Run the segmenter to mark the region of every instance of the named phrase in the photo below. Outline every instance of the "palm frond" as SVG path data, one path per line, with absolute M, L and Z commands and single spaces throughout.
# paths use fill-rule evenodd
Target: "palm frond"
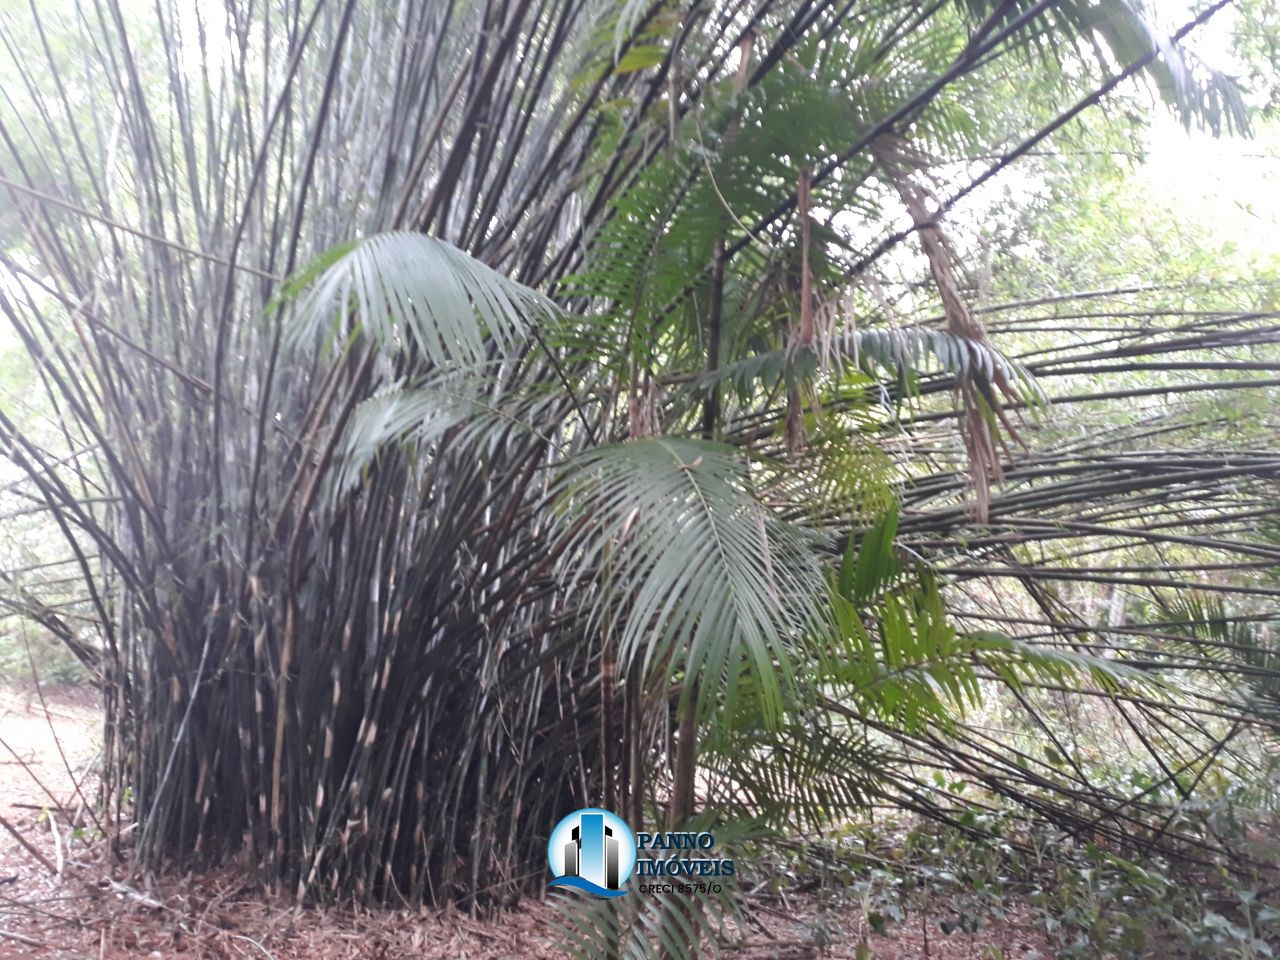
M 1023 365 L 984 340 L 923 326 L 900 327 L 845 330 L 832 338 L 828 362 L 837 367 L 847 363 L 871 375 L 886 372 L 893 378 L 886 385 L 899 387 L 909 395 L 921 376 L 931 371 L 947 372 L 957 383 L 975 379 L 989 383 L 1002 376 L 1017 389 L 1024 402 L 1033 409 L 1045 409 L 1046 396 L 1032 373 Z M 745 397 L 762 386 L 767 389 L 776 385 L 784 374 L 789 358 L 811 373 L 819 371 L 819 358 L 816 353 L 809 357 L 790 358 L 786 349 L 757 354 L 699 377 L 692 388 L 700 391 L 719 383 L 730 383 Z
M 818 707 L 790 713 L 783 728 L 769 731 L 753 723 L 736 723 L 733 717 L 718 718 L 707 732 L 699 761 L 707 781 L 707 804 L 730 819 L 751 819 L 768 828 L 788 835 L 827 828 L 855 816 L 880 794 L 883 774 L 895 765 L 892 758 L 872 741 L 864 724 L 828 712 Z
M 573 538 L 563 576 L 567 586 L 595 580 L 604 570 L 614 587 L 597 595 L 593 623 L 603 624 L 612 604 L 621 607 L 624 620 L 618 635 L 619 660 L 640 673 L 665 662 L 689 679 L 711 679 L 700 686 L 700 706 L 705 710 L 720 690 L 732 701 L 743 660 L 750 665 L 750 681 L 759 688 L 764 715 L 775 722 L 781 714 L 784 690 L 792 684 L 793 645 L 822 627 L 825 584 L 813 550 L 801 535 L 766 511 L 753 495 L 748 467 L 736 449 L 706 441 L 665 436 L 600 447 L 577 457 L 563 482 L 562 507 L 570 524 L 584 520 L 587 526 Z
M 1248 113 L 1234 78 L 1201 62 L 1195 55 L 1174 41 L 1157 18 L 1154 6 L 1142 0 L 1073 0 L 1053 4 L 1023 29 L 1027 35 L 1051 33 L 1057 37 L 1105 43 L 1110 59 L 1123 66 L 1150 57 L 1145 71 L 1166 103 L 1176 109 L 1185 126 L 1198 123 L 1216 135 L 1249 130 Z M 1028 0 L 996 5 L 988 0 L 958 0 L 958 4 L 974 22 L 984 22 L 992 16 L 999 22 L 1013 22 L 1035 5 Z M 1200 14 L 1203 19 L 1225 4 L 1220 4 Z M 1105 70 L 1113 65 L 1097 50 Z
M 1246 711 L 1271 722 L 1280 721 L 1280 644 L 1268 633 L 1267 624 L 1276 622 L 1280 617 L 1263 615 L 1261 622 L 1233 616 L 1225 599 L 1188 593 L 1161 602 L 1155 623 L 1172 637 L 1185 636 L 1186 642 L 1171 644 L 1176 653 L 1180 648 L 1196 658 L 1209 660 L 1222 669 L 1235 685 L 1234 695 L 1240 698 Z
M 414 383 L 394 382 L 358 405 L 344 432 L 334 484 L 335 493 L 350 491 L 381 451 L 398 446 L 421 458 L 446 441 L 449 454 L 491 458 L 515 434 L 526 440 L 536 440 L 553 447 L 561 445 L 554 435 L 563 411 L 563 397 L 557 394 L 535 396 L 504 389 L 490 379 L 467 375 L 466 371 L 455 368 Z
M 707 895 L 676 892 L 662 892 L 608 899 L 594 898 L 571 891 L 554 895 L 551 903 L 558 917 L 553 923 L 562 938 L 559 945 L 577 960 L 604 960 L 609 957 L 627 960 L 664 960 L 671 957 L 688 956 L 703 944 L 715 944 L 724 932 L 726 921 L 740 916 L 741 908 L 732 892 L 734 881 L 721 884 L 720 892 Z
M 821 672 L 847 702 L 868 715 L 890 720 L 904 730 L 951 727 L 969 709 L 983 703 L 982 681 L 991 676 L 1016 692 L 1033 683 L 1070 684 L 1085 676 L 1102 690 L 1159 686 L 1155 677 L 1119 661 L 1076 650 L 1038 647 L 993 630 L 961 631 L 949 613 L 936 574 L 917 562 L 904 571 L 894 552 L 894 537 L 898 524 L 897 511 L 890 511 L 855 541 L 851 538 L 832 583 L 836 628 L 833 647 L 823 654 Z
M 537 292 L 505 277 L 450 244 L 430 236 L 406 232 L 388 232 L 343 245 L 317 259 L 325 267 L 313 278 L 313 267 L 301 274 L 308 288 L 299 300 L 291 332 L 294 342 L 343 341 L 357 330 L 385 349 L 416 347 L 423 357 L 435 364 L 480 363 L 485 359 L 488 339 L 504 352 L 521 340 L 538 320 L 554 312 L 551 302 Z

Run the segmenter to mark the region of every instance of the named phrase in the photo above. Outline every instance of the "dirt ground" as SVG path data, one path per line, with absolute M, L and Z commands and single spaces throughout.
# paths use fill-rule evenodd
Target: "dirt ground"
M 94 795 L 93 769 L 99 756 L 100 718 L 91 691 L 73 690 L 0 692 L 0 958 L 32 957 L 101 960 L 120 958 L 266 958 L 270 960 L 511 960 L 564 957 L 555 947 L 554 912 L 548 904 L 532 901 L 497 917 L 480 921 L 455 911 L 391 911 L 295 910 L 265 900 L 248 879 L 230 874 L 167 879 L 147 886 L 106 865 L 88 805 Z M 861 929 L 859 915 L 826 917 L 827 946 L 815 932 L 816 899 L 793 897 L 752 901 L 741 940 L 723 954 L 750 960 L 845 958 L 880 960 L 1051 960 L 1052 953 L 1030 915 L 1014 915 L 973 935 L 943 935 L 932 917 L 889 927 L 884 936 Z M 871 953 L 857 953 L 863 936 Z

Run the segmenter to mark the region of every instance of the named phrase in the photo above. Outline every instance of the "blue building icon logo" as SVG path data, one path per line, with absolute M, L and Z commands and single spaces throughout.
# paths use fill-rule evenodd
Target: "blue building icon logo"
M 634 836 L 625 821 L 612 812 L 597 808 L 586 808 L 573 812 L 561 820 L 552 831 L 548 844 L 548 862 L 554 878 L 548 885 L 552 887 L 571 887 L 602 897 L 617 897 L 626 893 L 625 884 L 635 866 L 636 846 Z

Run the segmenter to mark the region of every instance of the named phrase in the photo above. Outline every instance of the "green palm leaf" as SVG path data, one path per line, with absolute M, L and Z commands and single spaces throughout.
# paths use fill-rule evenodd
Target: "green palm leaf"
M 817 560 L 800 534 L 768 513 L 752 494 L 748 467 L 734 448 L 706 441 L 659 437 L 600 447 L 578 457 L 564 483 L 562 499 L 570 521 L 589 520 L 574 537 L 565 574 L 571 582 L 591 581 L 603 569 L 616 587 L 600 591 L 593 615 L 597 624 L 625 598 L 626 609 L 618 640 L 621 663 L 645 669 L 670 657 L 671 669 L 691 678 L 721 678 L 727 701 L 734 696 L 744 658 L 749 665 L 747 675 L 758 685 L 765 716 L 774 722 L 781 713 L 784 687 L 790 686 L 793 671 L 790 645 L 822 628 L 825 585 Z M 699 701 L 704 707 L 718 684 L 703 683 Z
M 1043 408 L 1047 402 L 1043 390 L 1027 369 L 988 343 L 973 338 L 921 326 L 882 329 L 848 330 L 831 340 L 831 350 L 837 362 L 849 362 L 870 376 L 875 374 L 878 368 L 891 374 L 894 382 L 910 388 L 919 376 L 932 370 L 951 374 L 958 382 L 973 378 L 989 384 L 998 376 L 1015 388 L 1024 402 L 1034 409 Z M 700 393 L 715 384 L 729 382 L 744 396 L 749 396 L 759 380 L 768 388 L 781 378 L 788 362 L 787 350 L 776 350 L 755 355 L 699 377 L 693 383 L 691 389 Z M 800 353 L 795 360 L 798 366 L 816 367 L 816 356 Z
M 359 331 L 384 348 L 412 345 L 433 364 L 481 362 L 491 341 L 503 352 L 525 336 L 533 322 L 555 310 L 550 301 L 535 291 L 509 279 L 450 244 L 422 234 L 396 231 L 374 235 L 337 249 L 341 254 L 326 266 L 299 301 L 292 334 L 295 340 L 313 340 L 326 334 L 343 338 L 353 332 L 350 318 L 355 317 Z M 321 263 L 332 259 L 333 251 L 318 258 Z
M 397 445 L 420 457 L 447 439 L 450 451 L 489 457 L 515 438 L 540 440 L 552 446 L 557 418 L 562 415 L 563 398 L 557 394 L 525 395 L 510 389 L 503 391 L 484 378 L 466 376 L 467 371 L 449 370 L 410 385 L 399 380 L 359 404 L 346 428 L 341 446 L 335 489 L 339 494 L 353 488 L 363 473 L 383 451 Z

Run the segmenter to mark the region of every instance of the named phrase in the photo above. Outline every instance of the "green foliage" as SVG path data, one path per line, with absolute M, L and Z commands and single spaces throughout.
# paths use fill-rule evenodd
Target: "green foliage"
M 1161 956 L 1182 960 L 1210 960 L 1217 957 L 1253 960 L 1272 956 L 1279 945 L 1275 893 L 1260 876 L 1249 880 L 1161 858 L 1123 856 L 1006 812 L 993 812 L 975 802 L 963 817 L 963 828 L 911 821 L 861 825 L 843 835 L 791 848 L 783 859 L 768 866 L 795 885 L 821 878 L 822 910 L 835 921 L 822 930 L 826 945 L 867 944 L 868 956 L 876 956 L 876 938 L 900 929 L 921 930 L 936 941 L 980 935 L 985 943 L 1013 950 L 1020 925 L 1030 923 L 1046 937 L 1054 955 L 1066 958 L 1106 956 L 1124 960 Z M 858 923 L 838 922 L 853 913 Z
M 816 377 L 825 362 L 838 382 L 837 391 L 842 394 L 852 387 L 876 384 L 875 376 L 887 372 L 902 397 L 910 397 L 918 390 L 919 378 L 930 371 L 943 371 L 961 382 L 977 376 L 990 383 L 997 375 L 1013 386 L 1028 405 L 1042 407 L 1046 396 L 1029 371 L 987 343 L 940 330 L 915 327 L 849 331 L 832 342 L 829 358 L 813 350 L 791 351 L 777 350 L 744 359 L 701 376 L 696 383 L 698 390 L 717 383 L 731 383 L 742 397 L 752 396 L 757 389 L 775 390 L 789 368 L 803 377 Z M 853 371 L 862 371 L 867 379 L 859 381 Z
M 715 943 L 726 919 L 737 913 L 734 898 L 725 894 L 712 895 L 676 891 L 611 899 L 601 899 L 571 892 L 555 895 L 553 904 L 559 916 L 556 926 L 563 938 L 562 945 L 571 957 L 587 960 L 604 957 L 617 957 L 629 960 L 657 960 L 664 957 L 687 956 L 694 944 Z
M 950 620 L 936 575 L 918 563 L 904 571 L 893 549 L 898 513 L 891 510 L 857 540 L 850 538 L 834 582 L 835 642 L 824 662 L 824 678 L 838 689 L 844 702 L 859 705 L 869 715 L 880 715 L 907 730 L 944 729 L 983 699 L 982 678 L 993 676 L 1016 691 L 1030 682 L 1073 683 L 1080 674 L 1105 687 L 1148 682 L 1141 674 L 1121 664 L 1079 652 L 1043 649 L 995 631 L 959 632 Z
M 1174 651 L 1183 650 L 1196 657 L 1206 657 L 1227 670 L 1229 675 L 1247 694 L 1247 708 L 1268 725 L 1264 729 L 1274 736 L 1280 735 L 1280 643 L 1266 626 L 1276 619 L 1264 613 L 1258 616 L 1236 616 L 1226 601 L 1220 597 L 1206 597 L 1192 593 L 1162 602 L 1156 622 L 1175 635 L 1186 635 L 1186 643 L 1172 645 Z M 1269 582 L 1280 582 L 1280 578 L 1271 575 Z
M 734 448 L 705 441 L 664 437 L 599 447 L 577 457 L 562 481 L 561 505 L 571 537 L 562 579 L 568 584 L 588 582 L 603 571 L 605 579 L 591 616 L 593 625 L 608 624 L 618 609 L 627 611 L 617 636 L 619 661 L 640 677 L 656 669 L 684 674 L 684 697 L 696 695 L 704 713 L 723 696 L 723 708 L 732 712 L 743 674 L 760 693 L 756 701 L 767 723 L 776 724 L 793 686 L 798 644 L 805 636 L 823 631 L 823 578 L 812 549 L 801 534 L 773 516 L 752 496 L 748 466 Z
M 340 467 L 332 485 L 335 496 L 354 490 L 378 457 L 396 449 L 416 458 L 424 468 L 433 464 L 429 452 L 439 457 L 448 446 L 489 458 L 522 439 L 555 443 L 543 432 L 559 409 L 559 398 L 495 391 L 493 378 L 484 376 L 484 367 L 474 371 L 456 366 L 410 385 L 396 380 L 359 404 L 344 432 L 338 456 Z
M 508 351 L 539 318 L 555 312 L 550 302 L 534 291 L 508 279 L 448 243 L 416 233 L 392 231 L 337 246 L 320 256 L 283 289 L 283 299 L 301 297 L 291 335 L 297 343 L 342 342 L 352 334 L 346 323 L 351 315 L 358 318 L 360 332 L 385 350 L 408 349 L 411 345 L 434 364 L 477 363 L 485 361 L 490 341 Z
M 0 629 L 0 684 L 18 689 L 27 688 L 35 681 L 43 685 L 78 686 L 93 681 L 93 674 L 61 638 L 47 633 L 36 623 L 15 622 L 15 618 L 9 617 L 4 622 L 4 629 Z
M 792 709 L 781 727 L 765 728 L 757 711 L 739 709 L 734 716 L 722 716 L 708 729 L 701 745 L 700 763 L 709 779 L 715 807 L 729 823 L 760 824 L 782 836 L 822 829 L 858 813 L 879 795 L 885 774 L 893 768 L 893 757 L 855 722 L 819 708 Z

